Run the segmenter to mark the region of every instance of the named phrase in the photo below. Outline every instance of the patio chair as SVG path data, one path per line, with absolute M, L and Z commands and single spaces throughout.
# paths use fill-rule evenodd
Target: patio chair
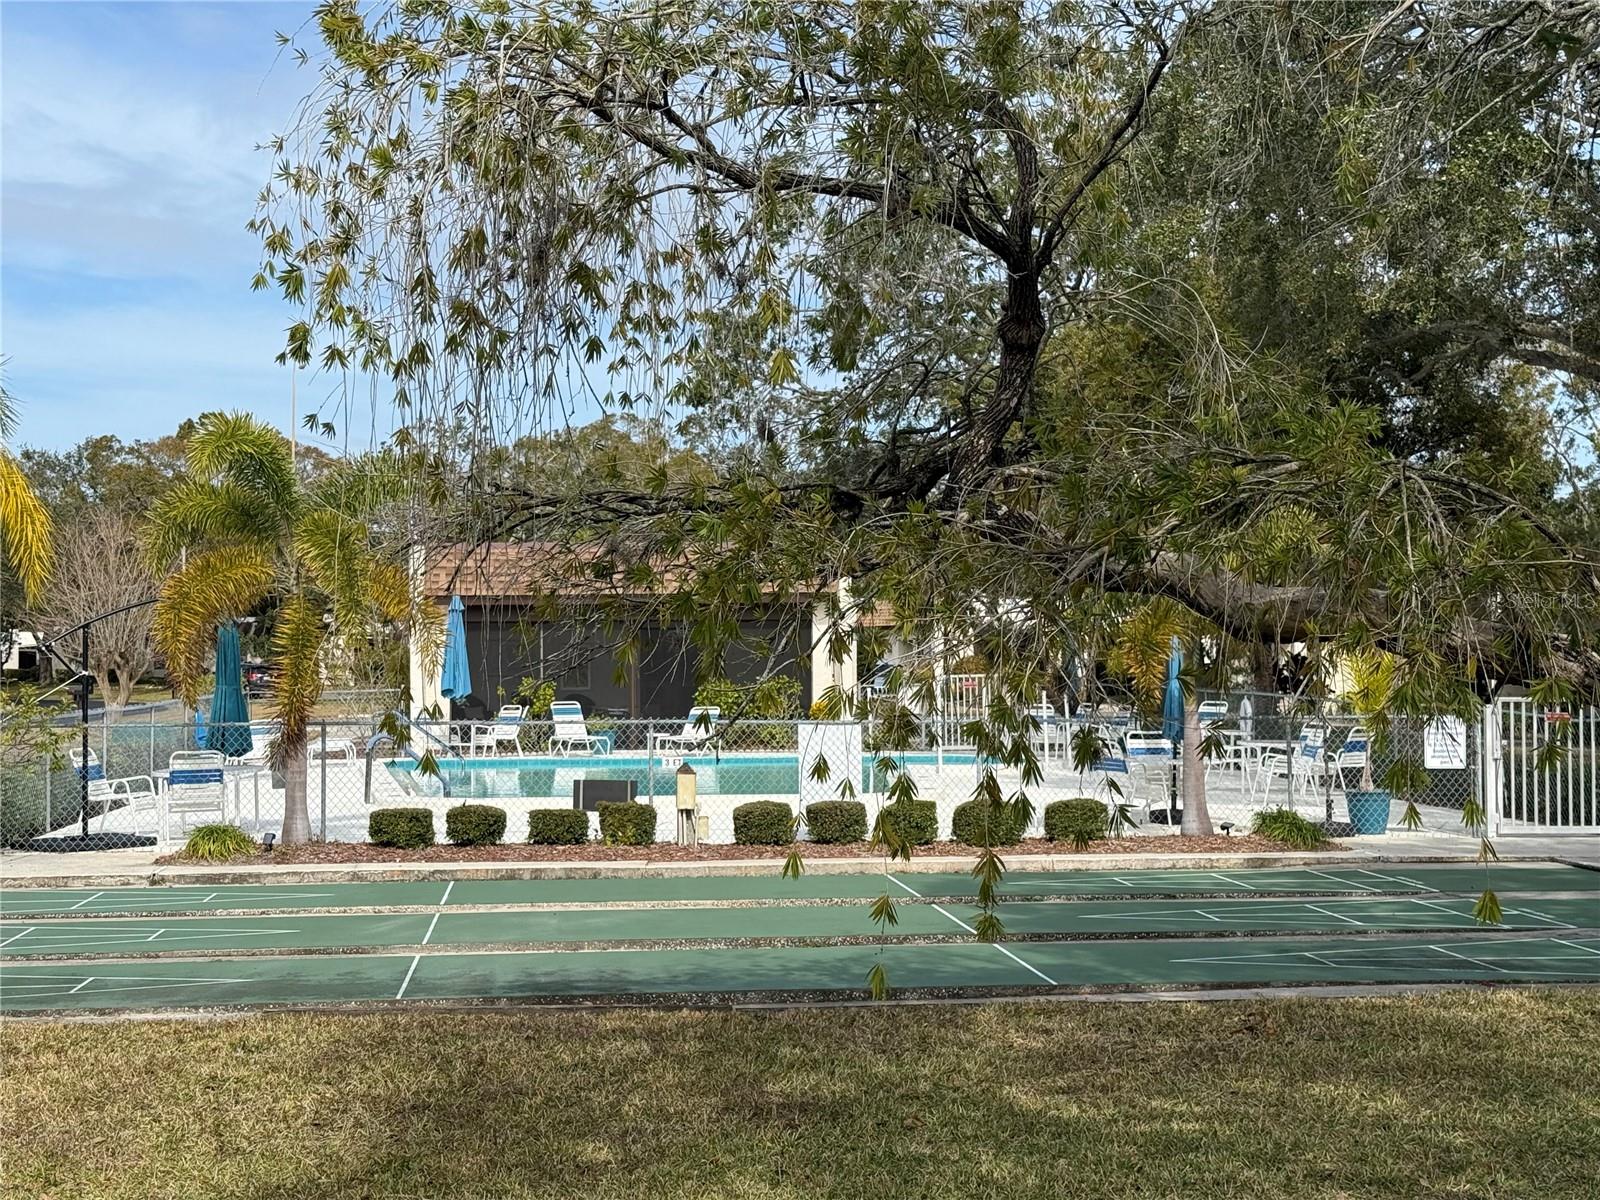
M 1286 780 L 1288 796 L 1291 806 L 1297 794 L 1303 796 L 1312 794 L 1326 767 L 1324 754 L 1325 734 L 1320 728 L 1308 727 L 1302 731 L 1293 750 L 1270 749 L 1261 754 L 1251 786 L 1251 801 L 1255 801 L 1258 791 L 1263 802 L 1271 797 L 1273 786 L 1280 779 Z
M 1198 707 L 1197 713 L 1199 721 L 1202 726 L 1208 726 L 1217 724 L 1227 719 L 1229 715 L 1229 707 L 1226 701 L 1215 700 L 1202 702 Z
M 1349 772 L 1356 772 L 1357 776 L 1367 768 L 1370 740 L 1364 728 L 1356 727 L 1349 732 L 1333 757 L 1332 764 L 1335 782 L 1341 791 L 1349 790 Z
M 138 775 L 107 779 L 102 766 L 93 750 L 89 752 L 86 766 L 80 751 L 69 751 L 70 761 L 75 773 L 88 778 L 88 799 L 91 806 L 99 805 L 100 813 L 100 831 L 104 830 L 106 817 L 113 808 L 125 808 L 135 817 L 140 810 L 152 812 L 156 811 L 158 794 L 152 776 Z
M 1152 797 L 1156 795 L 1167 796 L 1176 757 L 1174 742 L 1157 732 L 1133 730 L 1124 736 L 1124 747 L 1129 769 L 1130 780 L 1135 784 L 1135 792 L 1142 807 L 1149 813 L 1153 807 Z
M 603 754 L 609 752 L 610 744 L 609 738 L 599 735 L 592 735 L 588 732 L 581 705 L 574 701 L 559 701 L 551 704 L 550 713 L 554 729 L 547 748 L 553 754 L 565 754 L 575 752 Z
M 654 740 L 658 748 L 682 751 L 704 748 L 716 735 L 718 722 L 720 718 L 720 708 L 713 706 L 696 706 L 691 709 L 680 733 L 674 734 L 657 735 Z
M 222 753 L 214 751 L 177 751 L 170 758 L 165 790 L 161 799 L 161 841 L 169 841 L 172 818 L 177 816 L 180 833 L 186 825 L 186 818 L 192 815 L 214 813 L 219 822 L 226 822 L 225 759 Z
M 514 754 L 520 747 L 520 731 L 526 716 L 526 707 L 519 705 L 506 705 L 501 707 L 492 722 L 472 725 L 468 741 L 468 753 L 475 755 L 485 751 L 491 755 L 498 755 L 502 745 L 511 744 Z

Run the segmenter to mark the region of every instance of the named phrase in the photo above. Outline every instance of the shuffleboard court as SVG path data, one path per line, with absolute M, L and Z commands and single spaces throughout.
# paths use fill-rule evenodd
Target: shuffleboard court
M 781 879 L 776 863 L 770 872 L 746 876 L 687 876 L 602 879 L 554 879 L 166 886 L 99 889 L 0 889 L 0 917 L 127 915 L 198 912 L 363 909 L 474 905 L 649 903 L 673 904 L 743 900 L 776 903 L 870 898 L 886 890 L 883 874 L 845 875 L 809 874 L 797 879 Z M 1126 895 L 1379 895 L 1443 893 L 1473 894 L 1490 885 L 1504 893 L 1600 892 L 1600 872 L 1551 864 L 1498 864 L 1488 872 L 1472 864 L 1378 864 L 1270 869 L 1010 872 L 1001 893 L 1015 897 L 1072 898 Z M 976 881 L 964 873 L 894 873 L 906 891 L 928 899 L 963 899 L 976 895 Z
M 502 946 L 562 944 L 800 941 L 867 938 L 879 934 L 864 904 L 742 907 L 624 908 L 620 907 L 438 912 L 432 915 L 375 913 L 116 919 L 0 920 L 0 958 L 91 958 L 254 951 L 367 950 L 414 946 Z M 1472 917 L 1473 900 L 1460 897 L 1359 898 L 1310 901 L 1287 899 L 1002 904 L 998 912 L 1011 937 L 1121 937 L 1181 934 L 1214 936 L 1220 933 L 1469 930 L 1482 928 Z M 1506 897 L 1500 928 L 1509 930 L 1570 929 L 1600 923 L 1600 903 L 1579 897 L 1516 900 Z M 903 940 L 968 936 L 979 914 L 970 904 L 903 904 L 889 936 Z
M 0 1008 L 9 1011 L 293 1004 L 328 1004 L 382 1001 L 545 1000 L 585 997 L 740 995 L 754 998 L 861 997 L 867 970 L 881 961 L 896 989 L 921 993 L 1066 987 L 1085 988 L 1473 982 L 1600 983 L 1600 933 L 1559 937 L 1502 935 L 1126 941 L 1021 944 L 1017 954 L 981 943 L 706 950 L 648 950 L 184 959 L 108 964 L 11 964 L 0 970 Z

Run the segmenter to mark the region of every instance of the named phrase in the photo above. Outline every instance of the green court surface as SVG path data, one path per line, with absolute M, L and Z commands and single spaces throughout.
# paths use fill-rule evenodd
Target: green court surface
M 474 905 L 685 903 L 743 900 L 769 902 L 871 898 L 885 891 L 884 875 L 809 875 L 785 880 L 774 870 L 750 877 L 684 876 L 662 878 L 418 881 L 376 883 L 205 885 L 62 890 L 0 888 L 0 917 L 204 912 L 398 908 Z M 1498 889 L 1528 892 L 1600 891 L 1600 873 L 1567 866 L 1504 864 L 1489 873 L 1471 864 L 1383 864 L 1372 867 L 1330 867 L 1232 871 L 1012 872 L 1002 885 L 1002 893 L 1018 897 L 1049 897 L 1320 894 L 1383 895 L 1442 893 L 1477 894 L 1491 877 Z M 896 873 L 905 891 L 936 899 L 973 897 L 978 887 L 968 874 Z
M 766 876 L 324 884 L 6 892 L 0 895 L 0 1008 L 8 1012 L 423 1001 L 555 1000 L 578 997 L 792 999 L 860 996 L 870 967 L 881 962 L 895 990 L 922 995 L 1120 988 L 1472 982 L 1600 982 L 1600 873 L 1556 865 L 1497 865 L 1487 876 L 1502 902 L 1502 923 L 1486 927 L 1472 919 L 1474 898 L 1487 878 L 1481 866 L 1437 864 L 1254 871 L 1066 872 L 1012 875 L 1000 913 L 1011 941 L 991 946 L 974 941 L 973 880 L 959 875 Z M 863 901 L 889 888 L 899 902 L 897 923 L 881 938 Z
M 859 938 L 877 934 L 865 904 L 764 907 L 620 908 L 383 914 L 298 915 L 119 919 L 0 921 L 0 957 L 127 957 L 177 953 L 445 946 L 772 941 Z M 1219 932 L 1312 932 L 1474 930 L 1470 898 L 1431 899 L 1406 897 L 1299 901 L 1291 898 L 1199 901 L 1177 906 L 1168 901 L 1003 904 L 998 911 L 1009 933 L 1017 937 L 1126 937 L 1132 934 L 1213 934 Z M 1594 916 L 1595 902 L 1574 897 L 1518 901 L 1508 896 L 1500 928 L 1511 930 L 1576 929 Z M 979 914 L 970 904 L 902 904 L 892 934 L 897 937 L 965 936 Z

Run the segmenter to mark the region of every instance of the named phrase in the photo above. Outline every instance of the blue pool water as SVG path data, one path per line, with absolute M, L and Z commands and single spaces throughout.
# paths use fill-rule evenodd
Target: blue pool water
M 617 755 L 440 761 L 440 767 L 447 795 L 467 799 L 527 797 L 570 797 L 575 780 L 632 780 L 641 796 L 649 794 L 652 780 L 651 760 L 643 755 Z M 719 758 L 709 755 L 690 755 L 683 759 L 697 771 L 697 788 L 702 795 L 793 795 L 799 793 L 800 775 L 798 756 L 778 754 L 754 755 L 725 754 Z M 941 761 L 945 770 L 971 768 L 975 759 L 970 753 L 937 755 L 924 752 L 897 756 L 906 767 L 936 767 Z M 864 791 L 882 790 L 888 782 L 878 767 L 878 756 L 863 755 L 858 786 Z M 408 779 L 416 765 L 410 761 L 388 764 L 406 786 L 419 792 L 438 794 L 439 784 L 427 779 Z M 672 793 L 677 760 L 669 763 L 658 756 L 654 761 L 654 793 Z

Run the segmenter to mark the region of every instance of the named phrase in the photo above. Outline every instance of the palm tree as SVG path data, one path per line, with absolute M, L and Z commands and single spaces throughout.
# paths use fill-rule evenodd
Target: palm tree
M 20 579 L 25 599 L 32 603 L 37 601 L 49 576 L 52 559 L 52 522 L 48 511 L 32 489 L 18 461 L 4 447 L 0 447 L 0 551 Z M 9 437 L 15 429 L 15 401 L 0 384 L 0 437 Z
M 1189 610 L 1159 597 L 1137 606 L 1117 627 L 1110 657 L 1113 667 L 1129 676 L 1141 708 L 1152 714 L 1160 714 L 1165 693 L 1173 637 L 1191 645 L 1190 663 L 1195 662 L 1202 624 Z M 1183 700 L 1183 727 L 1180 747 L 1182 790 L 1182 832 L 1188 835 L 1209 836 L 1213 831 L 1208 809 L 1201 747 L 1205 734 L 1199 721 L 1198 698 L 1190 687 L 1185 689 Z
M 322 651 L 332 635 L 352 640 L 382 633 L 385 626 L 440 623 L 434 607 L 414 597 L 405 570 L 380 554 L 367 520 L 380 506 L 404 496 L 408 484 L 401 459 L 386 453 L 335 464 L 308 485 L 297 478 L 288 441 L 277 430 L 245 413 L 202 415 L 185 444 L 185 475 L 153 508 L 145 541 L 152 567 L 167 574 L 161 586 L 151 631 L 171 678 L 191 705 L 209 668 L 217 625 L 271 600 L 277 607 L 272 647 L 277 669 L 271 710 L 279 729 L 270 758 L 285 779 L 284 844 L 303 842 L 309 837 L 306 760 L 309 722 L 323 689 Z

